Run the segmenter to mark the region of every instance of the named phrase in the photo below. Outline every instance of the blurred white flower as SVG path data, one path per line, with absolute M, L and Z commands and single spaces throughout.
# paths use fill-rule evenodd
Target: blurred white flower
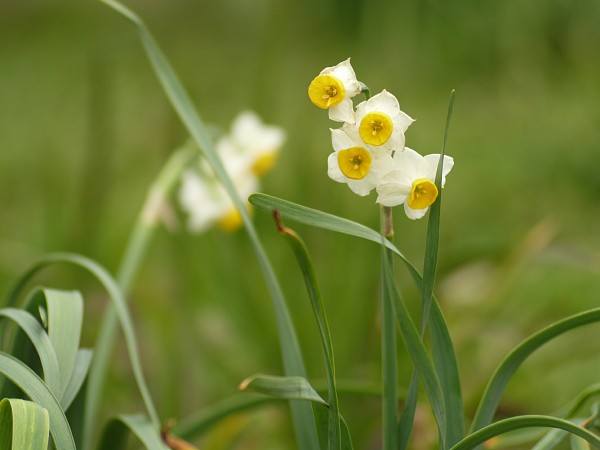
M 346 183 L 351 190 L 358 195 L 365 196 L 369 194 L 372 189 L 376 187 L 381 178 L 393 168 L 393 161 L 391 156 L 385 153 L 381 154 L 374 154 L 351 137 L 342 129 L 331 129 L 332 141 L 334 152 L 328 157 L 328 176 L 337 182 Z
M 350 63 L 350 58 L 332 67 L 328 67 L 321 71 L 319 75 L 313 79 L 308 88 L 308 95 L 313 104 L 322 109 L 329 109 L 329 119 L 336 121 L 354 124 L 354 113 L 352 101 L 350 99 L 361 92 L 361 86 Z
M 404 133 L 414 120 L 400 109 L 399 103 L 395 96 L 385 90 L 367 100 L 362 102 L 357 106 L 355 116 L 355 124 L 345 125 L 349 130 L 349 134 L 354 133 L 358 134 L 363 143 L 377 148 L 381 150 L 390 150 L 401 151 L 404 149 L 405 139 Z
M 262 175 L 273 166 L 285 138 L 285 132 L 280 127 L 264 125 L 258 116 L 254 112 L 246 111 L 237 116 L 232 125 L 230 134 L 222 137 L 216 142 L 215 148 L 221 159 L 225 168 L 241 198 L 246 199 L 260 188 L 258 175 Z M 201 232 L 215 224 L 227 231 L 233 231 L 243 224 L 241 214 L 236 208 L 211 168 L 205 160 L 201 160 L 195 168 L 190 169 L 183 174 L 179 198 L 182 208 L 188 213 L 188 229 L 192 232 Z
M 381 178 L 377 186 L 378 197 L 376 202 L 387 207 L 397 206 L 403 203 L 406 215 L 411 219 L 419 219 L 425 215 L 430 205 L 434 203 L 438 195 L 438 191 L 435 182 L 437 167 L 441 154 L 422 155 L 407 147 L 404 152 L 395 152 L 393 159 L 394 169 Z M 452 157 L 444 156 L 441 187 L 445 185 L 445 178 L 455 164 Z

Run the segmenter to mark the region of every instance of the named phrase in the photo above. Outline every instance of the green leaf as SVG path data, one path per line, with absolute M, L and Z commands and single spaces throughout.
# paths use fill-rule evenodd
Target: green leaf
M 15 304 L 28 281 L 32 278 L 41 270 L 47 266 L 59 263 L 71 264 L 80 267 L 92 274 L 106 290 L 118 316 L 125 337 L 125 341 L 136 382 L 147 411 L 157 431 L 160 427 L 160 422 L 150 395 L 144 378 L 133 325 L 132 321 L 120 288 L 107 270 L 94 261 L 80 255 L 65 253 L 54 253 L 43 257 L 21 276 L 9 295 L 8 300 L 9 305 Z M 102 395 L 101 391 L 89 391 L 86 400 L 86 410 L 96 407 Z M 84 427 L 84 432 L 89 432 L 92 425 L 91 421 L 92 415 L 86 414 L 86 423 Z M 89 437 L 83 442 L 89 442 Z
M 340 449 L 341 443 L 340 432 L 340 419 L 335 374 L 334 354 L 329 327 L 315 271 L 314 266 L 303 241 L 297 233 L 283 225 L 277 214 L 274 214 L 279 233 L 285 238 L 291 247 L 302 272 L 320 335 L 324 355 L 329 395 L 328 402 L 327 443 L 323 448 L 334 449 Z
M 76 450 L 75 444 L 67 420 L 59 402 L 46 385 L 32 370 L 20 361 L 8 354 L 0 352 L 0 372 L 8 378 L 28 396 L 33 401 L 38 404 L 47 411 L 49 418 L 50 433 L 54 441 L 56 448 L 63 450 Z
M 241 391 L 246 391 L 259 393 L 280 399 L 295 400 L 305 400 L 322 404 L 327 405 L 327 402 L 316 392 L 305 378 L 301 377 L 286 377 L 257 374 L 242 381 L 239 387 Z
M 91 349 L 79 349 L 76 355 L 75 363 L 72 372 L 61 401 L 64 409 L 67 410 L 79 392 L 84 382 L 89 370 L 92 361 L 93 353 Z
M 383 258 L 384 264 L 384 287 L 389 297 L 393 300 L 394 308 L 400 331 L 404 340 L 406 347 L 415 369 L 422 383 L 431 405 L 434 416 L 436 420 L 442 441 L 441 447 L 444 448 L 444 441 L 446 434 L 446 415 L 444 399 L 439 380 L 434 368 L 433 364 L 430 360 L 426 349 L 402 299 L 395 285 L 393 275 L 391 268 L 387 262 L 387 258 Z
M 568 421 L 548 416 L 532 415 L 530 416 L 520 416 L 502 420 L 487 426 L 467 436 L 450 449 L 453 450 L 469 450 L 477 447 L 492 438 L 507 432 L 523 428 L 541 427 L 561 429 L 578 436 L 584 439 L 597 448 L 600 448 L 600 438 L 584 428 L 575 425 Z
M 209 163 L 242 217 L 249 237 L 255 251 L 273 301 L 279 333 L 282 356 L 285 372 L 289 376 L 305 376 L 306 374 L 296 333 L 280 286 L 244 204 L 216 152 L 211 138 L 204 124 L 180 81 L 142 20 L 133 12 L 115 0 L 100 0 L 130 20 L 138 30 L 141 41 L 154 70 L 167 96 L 193 139 Z M 292 403 L 291 408 L 297 439 L 302 450 L 315 450 L 318 446 L 318 439 L 313 414 L 309 405 Z
M 50 431 L 48 411 L 36 403 L 19 399 L 3 399 L 0 403 L 0 449 L 5 450 L 46 450 Z
M 169 450 L 169 448 L 161 439 L 159 432 L 153 424 L 147 417 L 139 415 L 121 415 L 108 422 L 101 435 L 99 444 L 97 450 L 126 450 L 128 447 L 129 434 L 133 434 L 143 445 L 148 450 Z
M 544 344 L 570 330 L 581 326 L 600 321 L 600 308 L 595 308 L 563 319 L 531 336 L 516 347 L 508 354 L 495 371 L 486 388 L 480 402 L 471 427 L 472 431 L 479 429 L 490 423 L 492 419 L 505 389 L 514 373 L 526 359 L 530 355 Z
M 39 356 L 44 376 L 44 380 L 50 390 L 55 396 L 59 396 L 60 392 L 60 373 L 58 360 L 52 343 L 46 331 L 39 322 L 33 315 L 26 311 L 13 308 L 5 308 L 0 311 L 0 318 L 7 318 L 17 323 L 30 340 Z M 16 357 L 19 357 L 19 352 L 13 347 L 12 355 Z

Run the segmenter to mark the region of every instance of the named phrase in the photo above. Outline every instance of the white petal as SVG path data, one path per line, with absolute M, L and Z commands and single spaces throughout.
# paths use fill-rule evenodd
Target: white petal
M 406 202 L 404 205 L 404 209 L 406 214 L 408 218 L 414 220 L 422 218 L 427 212 L 428 211 L 428 207 L 423 209 L 418 209 L 418 210 L 410 208 Z
M 394 162 L 392 158 L 389 154 L 385 154 L 375 157 L 373 157 L 370 169 L 367 176 L 369 176 L 371 182 L 376 184 L 384 177 L 394 169 Z
M 346 183 L 347 179 L 346 178 L 341 171 L 339 167 L 337 156 L 337 152 L 329 154 L 328 161 L 328 176 L 335 181 L 343 183 Z
M 347 183 L 349 188 L 355 193 L 360 196 L 367 196 L 375 186 L 374 184 L 370 183 L 365 179 L 359 180 L 354 180 L 348 179 Z
M 355 72 L 350 63 L 350 57 L 348 59 L 331 68 L 327 68 L 331 71 L 326 72 L 340 79 L 344 85 L 346 92 L 346 97 L 351 98 L 358 94 L 361 90 L 360 85 L 357 80 Z
M 402 131 L 402 132 L 406 132 L 407 129 L 415 120 L 401 110 L 400 109 L 396 116 L 392 118 L 394 125 L 394 129 L 398 129 Z
M 404 151 L 405 145 L 405 136 L 402 130 L 398 128 L 394 124 L 394 128 L 389 140 L 386 143 L 387 148 L 401 152 Z
M 422 156 L 415 151 L 407 147 L 405 147 L 404 151 L 396 152 L 394 155 L 394 164 L 397 170 L 401 170 L 407 174 L 405 175 L 413 180 L 419 178 L 427 177 L 427 166 Z
M 379 112 L 383 112 L 390 116 L 391 118 L 397 115 L 400 110 L 398 101 L 394 95 L 385 90 L 384 89 L 381 93 L 377 94 L 372 97 L 366 102 L 365 109 L 366 113 L 375 111 Z
M 353 103 L 348 97 L 336 106 L 332 106 L 328 109 L 329 113 L 329 118 L 334 121 L 343 122 L 351 124 L 354 124 L 356 120 L 353 108 Z
M 427 177 L 431 180 L 435 180 L 436 175 L 437 171 L 437 167 L 439 163 L 440 154 L 431 154 L 424 157 L 427 167 L 428 173 Z M 442 179 L 442 188 L 445 184 L 445 179 L 446 175 L 450 172 L 453 167 L 454 163 L 454 159 L 452 157 L 445 155 L 443 160 Z
M 390 207 L 396 206 L 405 202 L 412 188 L 412 181 L 408 181 L 404 179 L 399 171 L 392 171 L 382 178 L 377 187 L 378 196 L 377 203 Z
M 361 146 L 360 141 L 355 140 L 350 136 L 346 132 L 346 128 L 342 128 L 338 129 L 330 129 L 331 133 L 332 140 L 332 144 L 333 148 L 336 152 L 342 150 L 347 149 L 352 147 Z

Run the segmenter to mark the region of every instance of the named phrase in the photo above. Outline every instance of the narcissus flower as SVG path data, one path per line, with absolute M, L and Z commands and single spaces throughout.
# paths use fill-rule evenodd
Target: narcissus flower
M 215 148 L 226 170 L 241 198 L 245 199 L 258 190 L 259 182 L 258 177 L 271 168 L 285 139 L 285 132 L 279 127 L 264 125 L 255 113 L 247 111 L 237 116 L 232 125 L 230 134 L 222 137 L 216 142 Z M 188 214 L 188 229 L 193 232 L 201 232 L 215 224 L 227 231 L 233 231 L 243 224 L 241 214 L 236 208 L 209 165 L 202 159 L 196 166 L 183 174 L 179 198 L 182 207 Z
M 392 150 L 401 151 L 404 149 L 405 139 L 404 133 L 414 120 L 400 109 L 399 103 L 395 96 L 385 90 L 366 101 L 362 102 L 357 106 L 355 116 L 355 124 L 349 128 L 355 128 L 357 133 L 365 144 L 376 147 L 382 150 Z
M 282 128 L 264 124 L 258 115 L 251 111 L 244 111 L 237 116 L 232 123 L 230 135 L 221 138 L 217 144 L 217 150 L 222 158 L 227 161 L 237 158 L 239 164 L 245 165 L 255 174 L 259 176 L 270 170 L 275 164 L 277 157 L 286 137 Z
M 375 188 L 382 177 L 393 168 L 393 162 L 392 157 L 388 154 L 374 154 L 359 142 L 353 139 L 342 129 L 331 129 L 332 139 L 332 144 L 335 151 L 328 157 L 328 175 L 335 181 L 343 183 L 347 183 L 348 187 L 355 193 L 361 196 L 366 196 Z
M 438 190 L 435 184 L 435 180 L 438 163 L 441 155 L 437 154 L 422 156 L 410 148 L 406 147 L 404 152 L 396 152 L 393 157 L 394 169 L 382 177 L 377 186 L 378 197 L 376 202 L 384 206 L 391 207 L 404 204 L 405 213 L 411 219 L 418 219 L 424 217 L 429 207 L 436 201 L 438 194 Z M 441 187 L 445 185 L 445 178 L 455 164 L 452 157 L 444 156 Z
M 325 68 L 310 84 L 308 90 L 309 97 L 313 104 L 322 109 L 329 109 L 329 119 L 336 121 L 350 123 L 354 123 L 354 114 L 352 102 L 350 99 L 361 92 L 361 86 L 350 63 L 350 58 L 335 66 Z

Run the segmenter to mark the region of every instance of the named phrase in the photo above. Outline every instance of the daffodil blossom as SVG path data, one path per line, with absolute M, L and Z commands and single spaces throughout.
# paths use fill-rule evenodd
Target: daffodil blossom
M 263 175 L 273 167 L 279 152 L 286 138 L 285 133 L 281 127 L 264 124 L 257 114 L 251 111 L 244 111 L 238 115 L 232 123 L 230 135 L 221 138 L 217 144 L 217 150 L 224 161 L 238 160 L 239 164 L 247 166 L 250 171 L 259 176 Z
M 358 142 L 350 137 L 343 129 L 331 129 L 332 141 L 334 152 L 328 157 L 328 176 L 335 181 L 342 183 L 346 183 L 351 190 L 358 195 L 363 196 L 367 195 L 375 188 L 382 177 L 393 168 L 393 162 L 392 157 L 388 154 L 381 154 L 377 155 L 372 153 Z
M 312 103 L 322 109 L 329 109 L 329 119 L 340 122 L 354 123 L 354 113 L 352 101 L 350 99 L 361 92 L 361 86 L 350 63 L 350 57 L 348 59 L 332 67 L 328 67 L 321 71 L 319 75 L 313 79 L 308 88 L 308 94 Z
M 404 150 L 405 138 L 404 134 L 414 120 L 400 109 L 399 103 L 395 96 L 383 89 L 382 92 L 359 104 L 356 109 L 354 124 L 344 126 L 350 129 L 359 136 L 363 143 L 385 151 L 393 150 L 400 151 Z
M 404 152 L 395 152 L 393 159 L 394 169 L 383 176 L 377 186 L 378 197 L 376 202 L 387 207 L 391 207 L 404 204 L 405 213 L 411 219 L 419 219 L 425 215 L 430 205 L 434 203 L 438 195 L 438 191 L 435 184 L 435 180 L 440 154 L 434 154 L 423 156 L 410 148 L 406 147 Z M 455 164 L 452 157 L 444 156 L 441 186 L 445 185 L 445 178 Z

